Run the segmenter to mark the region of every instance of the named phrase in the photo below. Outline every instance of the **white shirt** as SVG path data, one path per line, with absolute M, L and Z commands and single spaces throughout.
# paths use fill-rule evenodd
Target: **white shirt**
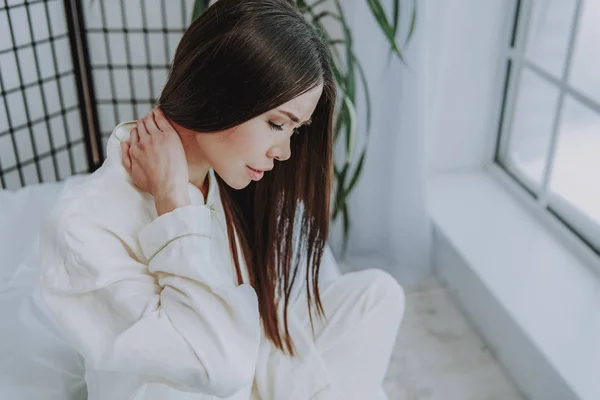
M 152 196 L 135 187 L 121 162 L 120 141 L 127 139 L 134 120 L 117 125 L 107 144 L 107 158 L 101 167 L 82 182 L 64 191 L 42 227 L 40 242 L 42 269 L 40 288 L 42 296 L 58 327 L 85 359 L 88 400 L 125 399 L 203 399 L 226 398 L 233 400 L 260 398 L 273 400 L 324 398 L 331 386 L 327 373 L 310 335 L 303 330 L 293 314 L 289 312 L 291 334 L 301 358 L 291 359 L 266 340 L 260 323 L 256 291 L 248 284 L 237 285 L 217 182 L 213 170 L 208 170 L 209 190 L 206 200 L 199 189 L 190 183 L 189 190 L 192 205 L 181 207 L 158 217 Z M 240 256 L 244 282 L 248 282 L 247 267 Z

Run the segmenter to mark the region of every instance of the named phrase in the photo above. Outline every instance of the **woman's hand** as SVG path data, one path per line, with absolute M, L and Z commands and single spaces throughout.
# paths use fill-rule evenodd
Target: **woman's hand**
M 157 210 L 159 215 L 181 206 L 191 204 L 188 191 L 189 174 L 185 153 L 179 136 L 159 107 L 155 107 L 151 112 L 137 121 L 137 126 L 131 129 L 129 141 L 121 141 L 122 158 L 124 166 L 131 176 L 133 184 L 141 190 L 154 196 Z

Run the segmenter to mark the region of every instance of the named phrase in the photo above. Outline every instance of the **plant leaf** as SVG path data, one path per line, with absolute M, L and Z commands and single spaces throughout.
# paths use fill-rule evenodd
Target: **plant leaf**
M 362 84 L 365 94 L 366 105 L 367 133 L 367 139 L 370 131 L 371 123 L 371 99 L 370 95 L 369 88 L 364 70 L 360 61 L 356 56 L 354 52 L 351 54 L 355 61 L 355 65 L 359 72 L 359 76 L 361 79 Z
M 348 118 L 346 126 L 347 127 L 346 146 L 346 164 L 350 164 L 354 147 L 356 132 L 356 119 L 357 119 L 355 106 L 352 101 L 348 96 L 344 96 L 344 103 L 346 108 L 348 112 Z
M 396 37 L 398 29 L 400 12 L 400 0 L 394 0 L 393 5 L 393 29 L 394 37 Z
M 351 162 L 355 139 L 356 131 L 356 113 L 354 104 L 356 93 L 355 60 L 353 52 L 353 40 L 351 30 L 347 23 L 340 0 L 335 0 L 337 11 L 341 17 L 340 22 L 342 26 L 345 42 L 346 40 L 346 65 L 345 88 L 343 102 L 348 112 L 343 115 L 348 119 L 344 121 L 345 133 L 346 144 L 346 152 L 345 163 L 348 164 Z
M 333 210 L 332 220 L 336 219 L 338 215 L 340 210 L 344 207 L 344 202 L 340 200 L 346 196 L 341 195 L 344 193 L 343 188 L 343 187 L 338 186 L 338 191 L 337 189 L 336 194 L 334 202 L 334 212 Z M 338 177 L 338 182 L 342 179 L 339 175 Z
M 335 124 L 334 131 L 334 142 L 336 142 L 338 137 L 341 132 L 343 127 L 346 125 L 347 121 L 347 112 L 346 107 L 344 103 L 342 103 L 342 106 L 339 111 L 337 117 Z
M 367 148 L 365 147 L 362 152 L 359 162 L 355 171 L 352 177 L 349 185 L 346 191 L 347 195 L 351 194 L 350 193 L 354 188 L 362 171 Z
M 346 77 L 341 71 L 338 65 L 341 58 L 335 47 L 332 47 L 334 55 L 332 62 L 332 70 L 337 84 L 342 92 L 346 92 Z M 337 114 L 334 129 L 334 142 L 336 142 L 345 124 L 345 110 L 343 106 Z M 326 40 L 330 41 L 334 40 L 330 36 L 325 28 L 312 10 L 306 10 L 307 14 L 312 18 L 313 22 L 322 34 Z
M 343 203 L 345 187 L 345 183 L 347 174 L 349 168 L 349 164 L 345 164 L 340 172 L 338 179 L 338 192 L 336 196 L 336 200 L 340 205 Z
M 332 40 L 328 40 L 328 44 L 334 46 L 344 44 L 346 44 L 346 41 L 342 39 L 330 39 Z
M 342 214 L 344 229 L 344 254 L 346 249 L 350 224 L 350 218 L 347 203 L 348 198 L 355 188 L 363 171 L 369 139 L 371 134 L 372 116 L 372 104 L 369 87 L 364 69 L 353 49 L 353 32 L 346 22 L 341 0 L 335 0 L 336 12 L 328 11 L 316 12 L 315 8 L 328 0 L 317 0 L 312 4 L 308 4 L 306 0 L 297 0 L 303 7 L 302 12 L 307 14 L 313 25 L 327 42 L 333 55 L 332 70 L 339 89 L 341 93 L 341 106 L 337 114 L 334 129 L 334 144 L 338 140 L 341 132 L 345 130 L 345 159 L 340 169 L 334 162 L 335 188 L 333 210 L 333 221 Z M 390 58 L 394 53 L 404 62 L 403 55 L 395 40 L 400 27 L 401 0 L 394 0 L 392 14 L 388 17 L 379 0 L 367 0 L 369 6 L 372 13 L 390 45 Z M 363 87 L 366 104 L 366 125 L 365 140 L 356 168 L 351 168 L 357 132 L 357 119 L 355 105 L 357 74 Z M 332 38 L 322 22 L 326 18 L 331 18 L 341 24 L 343 38 Z M 410 39 L 414 31 L 416 20 L 416 0 L 412 0 L 413 6 L 411 17 L 411 23 L 406 41 Z M 350 182 L 346 184 L 348 177 Z
M 192 22 L 196 20 L 208 7 L 209 3 L 210 0 L 195 0 L 192 15 Z
M 340 15 L 340 22 L 342 26 L 343 35 L 346 42 L 346 76 L 345 83 L 346 81 L 345 90 L 346 94 L 354 103 L 355 99 L 355 68 L 354 70 L 355 57 L 353 57 L 353 41 L 352 32 L 348 24 L 347 24 L 343 9 L 339 0 L 335 0 L 336 7 L 339 15 Z
M 384 10 L 379 0 L 367 0 L 373 14 L 382 30 L 387 38 L 393 51 L 397 54 L 400 59 L 404 62 L 404 59 L 401 50 L 397 46 L 395 39 L 395 35 L 393 29 L 390 25 L 388 21 Z
M 310 6 L 303 0 L 297 0 L 296 3 L 297 7 L 302 11 L 307 10 Z
M 314 16 L 312 20 L 320 22 L 321 20 L 322 19 L 326 17 L 330 17 L 339 21 L 341 21 L 341 17 L 338 15 L 330 11 L 322 11 Z
M 304 13 L 309 15 L 314 28 L 322 35 L 325 40 L 329 41 L 333 40 L 324 25 L 322 24 L 320 19 L 317 19 L 317 15 L 314 10 L 310 9 L 303 10 Z M 340 54 L 335 46 L 331 48 L 333 55 L 333 62 L 336 69 L 337 69 L 337 64 L 340 60 Z M 339 72 L 338 70 L 333 72 Z
M 333 209 L 331 218 L 334 222 L 335 221 L 338 215 L 340 208 L 340 204 L 338 201 L 337 196 L 339 192 L 339 184 L 337 189 L 336 187 L 336 190 L 333 203 Z M 335 174 L 336 181 L 339 182 L 339 175 L 340 175 L 339 171 L 336 171 Z
M 313 10 L 318 6 L 323 3 L 329 0 L 318 0 L 313 3 L 308 5 L 307 6 L 308 9 Z
M 343 224 L 343 238 L 342 257 L 345 258 L 347 251 L 348 239 L 348 235 L 350 227 L 350 222 L 348 210 L 346 203 L 344 206 L 342 210 Z
M 385 12 L 379 0 L 367 0 L 368 4 L 371 9 L 372 14 L 374 15 L 381 29 L 387 34 L 389 32 L 393 32 L 393 30 L 389 23 Z
M 336 220 L 339 213 L 339 204 L 336 202 L 334 202 L 334 206 L 332 215 L 331 217 L 332 221 L 334 221 Z
M 345 202 L 347 197 L 349 197 L 355 186 L 362 171 L 364 159 L 365 157 L 371 132 L 371 102 L 370 98 L 369 89 L 364 71 L 361 64 L 354 54 L 353 55 L 356 59 L 356 65 L 359 72 L 364 89 L 365 93 L 366 105 L 366 110 L 367 128 L 365 133 L 365 137 L 363 147 L 359 161 L 356 169 L 350 181 L 349 187 L 345 189 L 345 193 L 346 198 L 342 201 Z
M 344 205 L 343 200 L 345 198 L 344 191 L 345 177 L 347 173 L 348 169 L 347 163 L 345 164 L 341 171 L 338 172 L 337 177 L 337 190 L 335 195 L 334 208 L 332 219 L 335 220 L 339 212 Z
M 406 40 L 405 39 L 405 44 L 410 40 L 414 32 L 415 27 L 416 23 L 417 11 L 417 4 L 416 0 L 413 0 L 413 7 L 411 17 L 411 22 L 409 28 L 409 29 Z

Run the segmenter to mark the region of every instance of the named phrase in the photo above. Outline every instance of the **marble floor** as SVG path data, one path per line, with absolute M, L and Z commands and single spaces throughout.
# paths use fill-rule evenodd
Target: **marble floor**
M 406 290 L 406 310 L 384 385 L 390 400 L 523 400 L 503 372 L 492 354 L 450 298 L 444 287 L 436 279 L 432 278 L 420 286 Z

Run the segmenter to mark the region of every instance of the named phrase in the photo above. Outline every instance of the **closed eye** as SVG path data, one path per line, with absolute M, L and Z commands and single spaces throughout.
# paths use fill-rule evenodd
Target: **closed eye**
M 268 121 L 268 123 L 271 129 L 274 130 L 279 131 L 283 130 L 283 126 L 284 124 L 279 125 L 272 122 L 273 121 Z M 293 134 L 298 134 L 300 133 L 299 129 L 301 126 L 297 128 L 294 128 L 293 130 Z M 307 124 L 306 124 L 304 125 L 309 125 Z
M 269 124 L 271 129 L 278 131 L 284 130 L 283 129 L 283 124 L 279 125 L 276 124 L 270 121 L 268 121 Z

